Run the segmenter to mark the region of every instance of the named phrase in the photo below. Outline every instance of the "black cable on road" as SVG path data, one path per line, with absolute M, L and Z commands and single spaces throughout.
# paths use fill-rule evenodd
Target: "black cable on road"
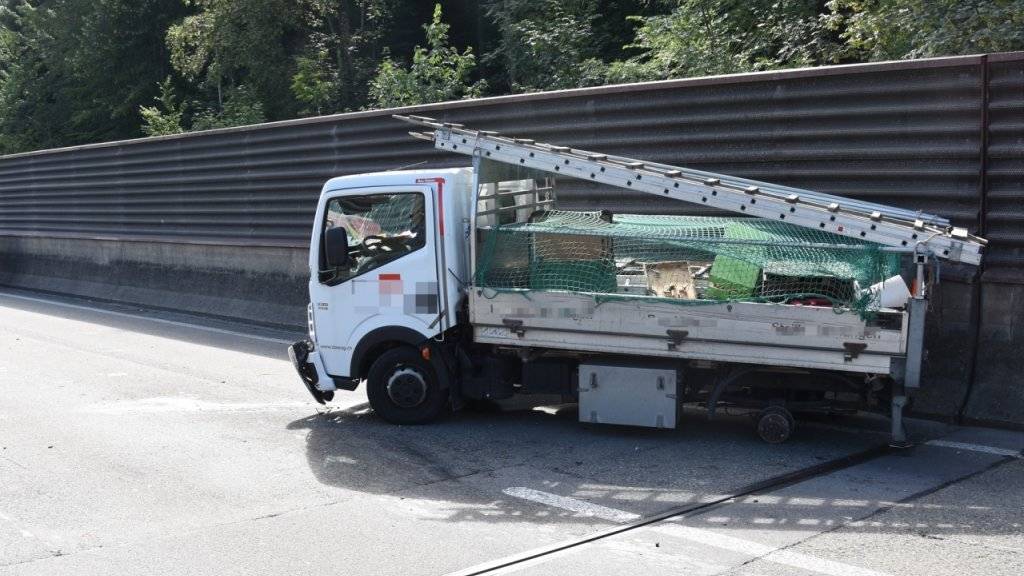
M 463 570 L 450 573 L 446 576 L 478 576 L 488 574 L 530 561 L 667 520 L 705 511 L 740 498 L 773 491 L 866 462 L 887 454 L 892 450 L 887 444 L 880 444 L 865 450 L 806 468 L 777 476 L 746 486 L 733 493 L 708 502 L 671 508 L 663 512 L 634 521 L 595 532 L 579 538 L 536 549 L 517 555 L 501 559 L 490 565 L 480 565 Z

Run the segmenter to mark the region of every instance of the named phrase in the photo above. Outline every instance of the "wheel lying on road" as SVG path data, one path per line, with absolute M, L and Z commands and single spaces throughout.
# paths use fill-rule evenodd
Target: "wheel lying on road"
M 789 411 L 780 406 L 769 406 L 761 411 L 758 415 L 757 424 L 757 433 L 762 440 L 771 444 L 778 444 L 786 441 L 791 435 L 795 427 L 795 419 Z
M 447 406 L 448 394 L 447 390 L 442 390 L 432 367 L 421 355 L 418 349 L 403 346 L 389 350 L 383 354 L 372 364 L 367 377 L 367 393 L 371 407 L 380 417 L 389 422 L 397 424 L 419 424 L 431 421 L 440 416 Z

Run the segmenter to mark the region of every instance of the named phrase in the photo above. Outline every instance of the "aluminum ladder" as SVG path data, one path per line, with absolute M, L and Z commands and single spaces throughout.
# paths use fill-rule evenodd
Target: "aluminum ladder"
M 976 265 L 981 263 L 986 240 L 969 234 L 966 229 L 954 227 L 943 217 L 894 207 L 742 178 L 537 142 L 531 139 L 510 137 L 491 131 L 469 129 L 462 125 L 414 115 L 395 115 L 394 118 L 431 130 L 409 134 L 417 138 L 432 141 L 438 149 L 602 184 L 706 206 L 739 214 L 786 222 L 801 227 L 826 231 L 841 236 L 873 242 L 901 252 L 913 252 L 954 262 Z

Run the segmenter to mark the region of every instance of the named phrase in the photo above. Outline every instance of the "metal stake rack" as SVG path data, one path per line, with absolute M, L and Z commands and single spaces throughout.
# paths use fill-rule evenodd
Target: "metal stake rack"
M 396 115 L 395 118 L 431 130 L 424 132 L 409 132 L 412 136 L 434 142 L 435 148 L 513 165 L 707 206 L 735 213 L 785 222 L 810 229 L 822 230 L 842 236 L 878 243 L 896 251 L 929 255 L 949 261 L 980 265 L 986 240 L 969 234 L 965 229 L 951 226 L 948 220 L 938 216 L 753 180 L 542 143 L 530 139 L 507 137 L 496 132 L 470 129 L 458 124 L 446 123 L 425 117 Z

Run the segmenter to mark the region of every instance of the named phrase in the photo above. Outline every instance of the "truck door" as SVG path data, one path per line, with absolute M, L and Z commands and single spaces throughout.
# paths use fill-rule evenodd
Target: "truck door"
M 362 337 L 374 330 L 387 327 L 409 328 L 428 338 L 440 332 L 437 244 L 434 191 L 425 185 L 399 187 L 380 187 L 340 192 L 335 196 L 327 196 L 311 261 L 315 266 L 310 282 L 310 291 L 317 345 L 328 373 L 335 376 L 350 376 L 352 354 Z M 333 267 L 327 265 L 323 250 L 326 231 L 342 227 L 347 235 L 349 257 L 344 265 Z

